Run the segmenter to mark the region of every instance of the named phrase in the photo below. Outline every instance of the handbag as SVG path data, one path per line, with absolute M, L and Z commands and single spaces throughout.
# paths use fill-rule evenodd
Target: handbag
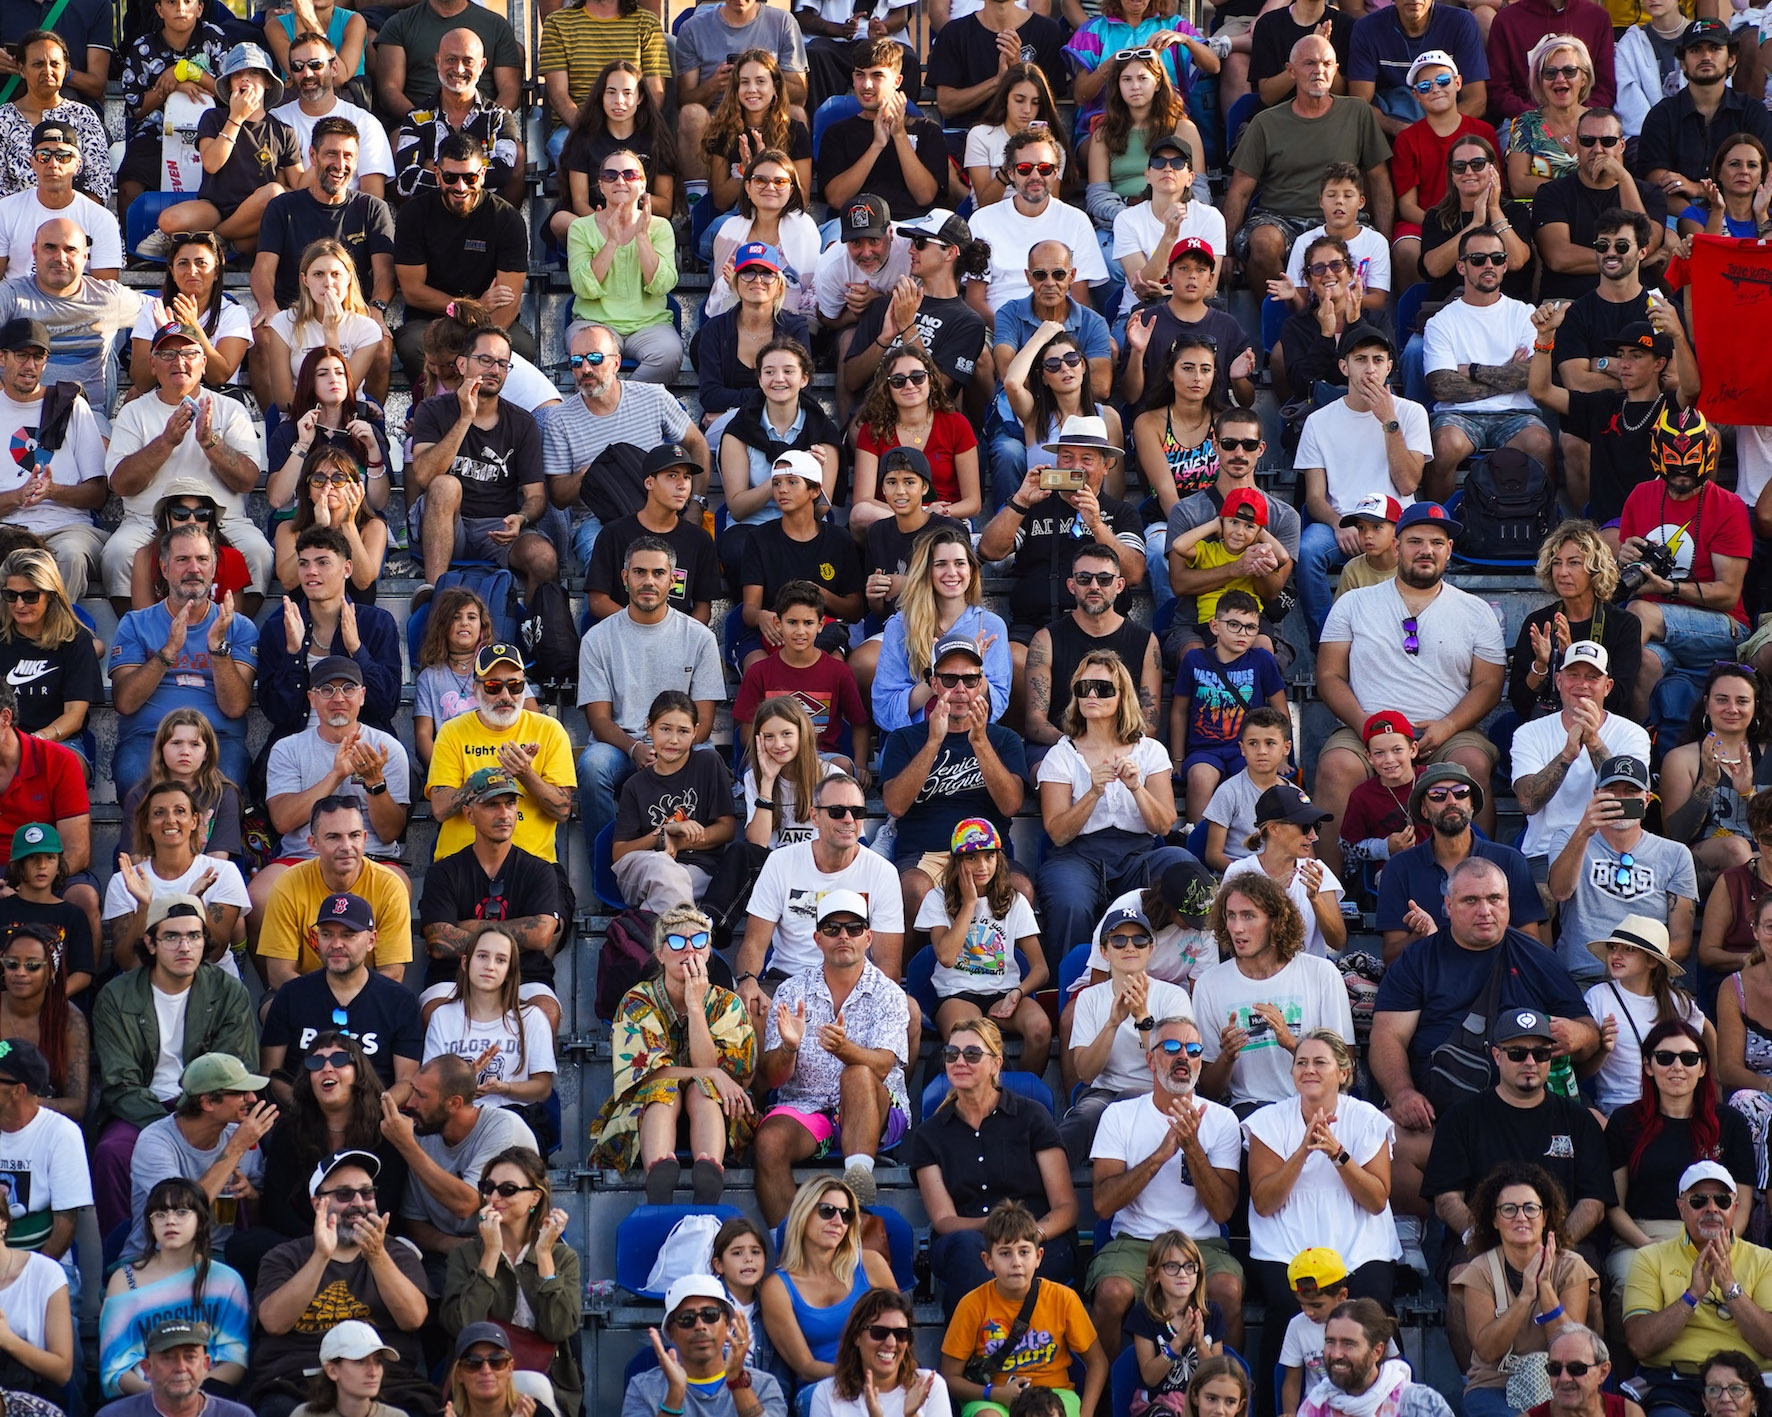
M 548 1372 L 556 1356 L 558 1346 L 531 1328 L 502 1320 L 489 1320 L 505 1334 L 507 1348 L 518 1371 L 544 1373 Z
M 1450 1036 L 1430 1054 L 1428 1074 L 1423 1091 L 1437 1114 L 1443 1115 L 1452 1104 L 1481 1093 L 1490 1085 L 1491 1063 L 1487 1047 L 1487 1034 L 1498 1005 L 1502 979 L 1507 966 L 1506 941 L 1495 947 L 1496 958 L 1483 991 L 1472 1010 Z
M 982 1387 L 989 1386 L 1006 1368 L 1014 1352 L 1028 1332 L 1043 1280 L 1036 1276 L 1013 1322 L 1009 1333 L 993 1354 L 974 1354 L 965 1364 L 962 1375 L 967 1381 Z

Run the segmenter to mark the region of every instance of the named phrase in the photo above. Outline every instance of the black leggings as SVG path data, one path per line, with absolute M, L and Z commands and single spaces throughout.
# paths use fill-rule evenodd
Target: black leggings
M 1285 1331 L 1293 1316 L 1301 1312 L 1287 1276 L 1287 1264 L 1279 1261 L 1251 1260 L 1248 1265 L 1266 1307 L 1262 1323 L 1262 1336 L 1259 1360 L 1253 1367 L 1253 1386 L 1256 1398 L 1255 1411 L 1265 1417 L 1275 1411 L 1276 1396 L 1272 1380 L 1281 1352 Z M 1361 1265 L 1346 1280 L 1349 1298 L 1369 1297 L 1377 1300 L 1388 1312 L 1392 1306 L 1395 1266 L 1391 1261 L 1374 1260 Z

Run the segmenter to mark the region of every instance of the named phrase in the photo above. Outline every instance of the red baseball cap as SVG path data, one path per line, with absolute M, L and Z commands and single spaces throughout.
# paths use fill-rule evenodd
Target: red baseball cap
M 1362 731 L 1362 741 L 1368 745 L 1374 737 L 1384 733 L 1398 733 L 1413 741 L 1418 737 L 1412 723 L 1405 714 L 1394 710 L 1382 710 L 1371 715 L 1364 724 Z
M 1268 525 L 1268 509 L 1265 496 L 1259 491 L 1248 488 L 1239 488 L 1232 491 L 1224 500 L 1221 515 L 1226 518 L 1240 518 L 1252 522 L 1260 528 Z
M 1201 256 L 1210 265 L 1216 265 L 1217 258 L 1213 249 L 1205 239 L 1195 236 L 1180 239 L 1172 249 L 1167 264 L 1171 266 L 1184 255 L 1191 254 Z

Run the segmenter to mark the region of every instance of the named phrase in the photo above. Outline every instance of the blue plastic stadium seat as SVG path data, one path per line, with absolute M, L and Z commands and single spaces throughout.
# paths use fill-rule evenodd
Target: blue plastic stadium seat
M 1135 1393 L 1142 1384 L 1137 1362 L 1137 1350 L 1135 1344 L 1129 1341 L 1113 1362 L 1110 1371 L 1110 1411 L 1113 1417 L 1130 1417 L 1130 1409 Z
M 1004 1070 L 998 1079 L 1003 1088 L 1020 1096 L 1037 1102 L 1051 1114 L 1054 1108 L 1054 1100 L 1050 1089 L 1041 1077 L 1031 1072 L 1016 1070 Z M 922 1116 L 928 1119 L 947 1096 L 951 1087 L 944 1071 L 934 1077 L 925 1088 L 921 1098 Z
M 639 1204 L 619 1222 L 616 1235 L 616 1281 L 624 1289 L 642 1298 L 663 1301 L 663 1293 L 645 1287 L 661 1247 L 672 1229 L 680 1220 L 689 1215 L 712 1214 L 723 1220 L 740 1217 L 741 1212 L 733 1205 L 717 1204 L 712 1206 Z
M 1430 287 L 1427 282 L 1417 282 L 1404 290 L 1397 298 L 1396 319 L 1396 331 L 1399 342 L 1406 341 L 1413 331 L 1416 318 Z
M 193 198 L 196 194 L 183 192 L 144 192 L 132 202 L 125 216 L 126 249 L 132 254 L 137 254 L 137 249 L 141 242 L 158 229 L 158 220 L 161 213 L 170 207 Z
M 1088 959 L 1093 947 L 1093 942 L 1086 941 L 1069 949 L 1060 962 L 1057 977 L 1061 1006 L 1064 1000 L 1069 998 L 1072 984 L 1087 972 Z
M 1261 342 L 1264 353 L 1270 353 L 1279 341 L 1283 326 L 1292 312 L 1290 306 L 1270 295 L 1265 295 L 1260 306 L 1261 329 Z
M 885 1226 L 891 1266 L 895 1281 L 902 1290 L 909 1291 L 916 1285 L 915 1264 L 916 1241 L 911 1225 L 900 1213 L 887 1207 L 871 1206 L 862 1208 L 869 1214 L 880 1217 Z M 773 1250 L 778 1256 L 781 1252 L 786 1223 L 785 1218 L 772 1232 Z M 834 1172 L 831 1180 L 841 1180 Z

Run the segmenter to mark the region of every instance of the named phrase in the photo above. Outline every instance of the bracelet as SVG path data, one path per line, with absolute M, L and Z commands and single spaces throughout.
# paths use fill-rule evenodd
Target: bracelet
M 1542 1327 L 1550 1324 L 1563 1317 L 1565 1311 L 1563 1306 L 1560 1302 L 1553 1310 L 1534 1316 L 1533 1320 L 1535 1324 Z
M 1530 665 L 1529 674 L 1542 678 L 1548 676 L 1549 672 L 1549 666 L 1545 665 L 1541 667 L 1536 661 Z
M 1505 220 L 1500 222 L 1492 223 L 1491 230 L 1496 231 L 1500 231 L 1511 230 L 1511 222 Z
M 984 1400 L 989 1402 L 991 1395 L 994 1384 L 988 1381 L 984 1387 Z
M 1006 506 L 1020 516 L 1024 518 L 1031 514 L 1031 508 L 1021 504 L 1012 496 L 1006 500 Z
M 673 1408 L 661 1404 L 656 1410 L 665 1417 L 684 1417 L 684 1408 L 681 1407 Z
M 1548 344 L 1540 343 L 1535 341 L 1533 346 L 1534 352 L 1551 353 L 1554 349 L 1554 344 Z
M 1687 1291 L 1683 1291 L 1680 1298 L 1690 1309 L 1695 1310 L 1698 1306 L 1699 1300 Z

